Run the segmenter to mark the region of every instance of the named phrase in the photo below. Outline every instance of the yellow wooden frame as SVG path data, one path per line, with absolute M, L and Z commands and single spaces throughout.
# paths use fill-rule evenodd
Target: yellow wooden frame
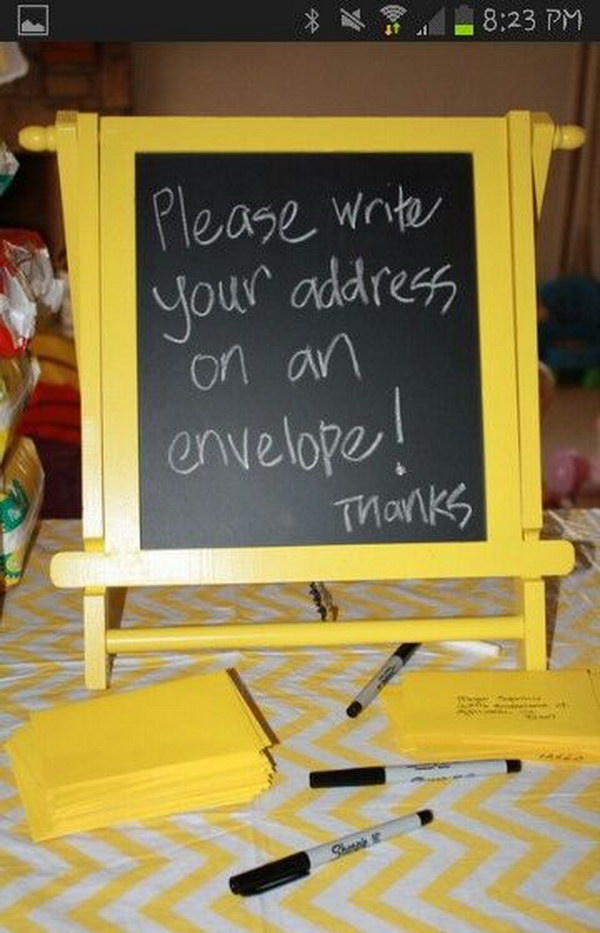
M 534 247 L 535 208 L 540 209 L 552 149 L 580 146 L 584 134 L 576 127 L 555 127 L 546 115 L 514 112 L 499 118 L 341 118 L 100 117 L 92 114 L 60 113 L 54 128 L 28 128 L 21 133 L 22 144 L 31 149 L 57 149 L 75 309 L 75 327 L 82 399 L 83 465 L 83 552 L 55 554 L 50 571 L 56 586 L 83 587 L 86 684 L 92 688 L 106 687 L 108 656 L 125 651 L 257 646 L 429 641 L 449 638 L 448 620 L 375 620 L 363 622 L 185 625 L 163 629 L 115 628 L 125 586 L 285 581 L 483 577 L 511 577 L 517 581 L 518 607 L 514 616 L 452 619 L 452 638 L 514 638 L 521 643 L 527 668 L 543 668 L 546 663 L 544 576 L 569 572 L 574 556 L 567 541 L 540 541 L 541 514 Z M 138 152 L 467 152 L 473 156 L 487 531 L 486 542 L 394 544 L 149 551 L 140 548 L 136 323 L 135 156 Z

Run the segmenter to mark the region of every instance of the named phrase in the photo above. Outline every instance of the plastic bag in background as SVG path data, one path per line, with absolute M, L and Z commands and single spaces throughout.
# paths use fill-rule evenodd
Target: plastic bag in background
M 0 238 L 4 252 L 25 278 L 37 302 L 41 304 L 43 309 L 55 314 L 60 309 L 65 289 L 64 282 L 55 276 L 48 249 L 42 237 L 35 231 L 24 229 L 0 229 Z
M 74 327 L 72 301 L 71 294 L 69 277 L 67 271 L 62 270 L 58 273 L 64 284 L 64 295 L 61 307 L 60 314 L 61 329 L 62 333 L 65 337 L 74 338 Z
M 52 315 L 60 309 L 65 290 L 64 281 L 55 277 L 48 250 L 41 236 L 34 231 L 26 230 L 0 229 L 0 356 L 11 356 L 23 352 L 36 331 L 38 312 Z
M 6 589 L 18 583 L 22 576 L 29 547 L 42 504 L 44 485 L 44 476 L 43 469 L 34 444 L 30 438 L 19 438 L 9 451 L 3 464 L 3 481 L 0 497 L 0 586 Z
M 0 196 L 4 193 L 10 185 L 19 167 L 19 163 L 13 154 L 8 148 L 4 142 L 0 140 Z
M 18 356 L 9 358 L 0 358 L 0 462 L 1 462 L 13 438 L 18 421 L 38 381 L 40 373 L 40 367 L 38 361 L 27 352 Z

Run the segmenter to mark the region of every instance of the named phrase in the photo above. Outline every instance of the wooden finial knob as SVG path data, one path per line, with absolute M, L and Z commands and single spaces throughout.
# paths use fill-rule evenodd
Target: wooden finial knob
M 20 131 L 18 137 L 20 145 L 25 149 L 33 152 L 56 151 L 56 131 L 54 125 L 44 126 L 38 126 L 32 125 L 24 128 Z
M 553 143 L 553 149 L 557 149 L 572 150 L 580 147 L 584 144 L 586 137 L 586 132 L 583 127 L 576 125 L 560 125 L 555 128 Z

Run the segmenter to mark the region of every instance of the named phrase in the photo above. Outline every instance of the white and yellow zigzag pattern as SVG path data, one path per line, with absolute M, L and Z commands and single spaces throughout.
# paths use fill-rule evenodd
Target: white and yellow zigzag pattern
M 235 665 L 279 740 L 273 751 L 278 770 L 274 787 L 242 811 L 215 810 L 105 829 L 32 845 L 5 755 L 0 760 L 0 930 L 9 933 L 246 933 L 589 933 L 598 929 L 600 849 L 599 769 L 528 764 L 521 774 L 464 782 L 312 791 L 306 779 L 310 769 L 396 761 L 392 737 L 379 703 L 353 722 L 346 717 L 344 708 L 385 657 L 388 650 L 303 651 L 116 659 L 113 689 L 131 688 L 186 672 Z M 83 697 L 79 595 L 50 589 L 46 572 L 50 555 L 77 543 L 72 522 L 45 524 L 22 583 L 7 595 L 1 618 L 2 669 L 0 723 L 4 740 L 32 709 Z M 421 831 L 324 866 L 305 879 L 255 898 L 236 898 L 227 887 L 231 873 L 423 807 L 434 810 L 435 821 Z M 272 618 L 317 619 L 306 586 L 215 587 L 130 594 L 128 614 L 163 619 L 189 618 L 190 606 L 214 620 Z M 448 581 L 434 593 L 424 585 L 330 584 L 341 618 L 477 611 L 482 604 L 502 612 L 510 593 L 496 584 Z M 600 575 L 592 560 L 561 586 L 560 624 L 553 638 L 553 666 L 597 664 L 596 608 L 600 591 Z M 417 667 L 441 662 L 434 649 L 421 651 L 411 662 Z M 447 654 L 442 662 L 459 669 L 472 663 L 467 657 Z M 510 666 L 513 660 L 508 656 L 484 664 Z

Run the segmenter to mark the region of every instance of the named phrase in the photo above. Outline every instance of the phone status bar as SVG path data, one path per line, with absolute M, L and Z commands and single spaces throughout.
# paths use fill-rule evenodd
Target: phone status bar
M 153 41 L 237 41 L 368 42 L 485 41 L 596 41 L 600 35 L 600 3 L 596 0 L 552 4 L 552 0 L 534 0 L 512 3 L 505 0 L 442 3 L 438 0 L 404 0 L 400 3 L 365 0 L 294 0 L 276 4 L 271 0 L 238 1 L 228 0 L 227 4 L 192 4 L 178 0 L 155 6 L 104 0 L 102 4 L 81 4 L 79 0 L 56 0 L 48 3 L 3 3 L 0 12 L 0 40 L 38 40 Z
M 357 6 L 353 1 L 340 6 L 335 13 L 329 6 L 323 14 L 317 2 L 304 11 L 304 31 L 313 37 L 323 28 L 322 38 L 331 41 L 343 31 L 368 40 L 397 41 L 441 40 L 462 42 L 470 40 L 486 41 L 503 40 L 572 40 L 592 39 L 594 30 L 598 33 L 598 23 L 591 22 L 583 6 L 553 7 L 546 5 L 512 5 L 503 0 L 495 5 L 491 3 L 441 3 L 437 0 L 434 4 L 415 3 L 412 12 L 409 5 L 391 3 L 375 6 Z

